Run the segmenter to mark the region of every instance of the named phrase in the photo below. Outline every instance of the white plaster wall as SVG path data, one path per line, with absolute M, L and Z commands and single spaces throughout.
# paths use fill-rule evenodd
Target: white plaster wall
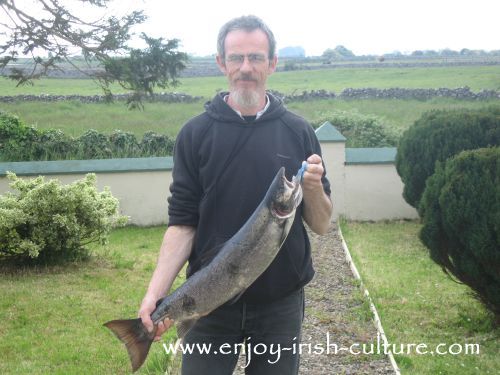
M 345 215 L 346 210 L 345 193 L 345 175 L 344 171 L 345 159 L 345 142 L 321 142 L 322 154 L 326 168 L 326 173 L 331 185 L 331 197 L 333 204 L 333 213 L 332 218 L 338 218 L 339 215 Z
M 343 142 L 326 142 L 321 145 L 327 171 L 327 175 L 331 184 L 334 209 L 333 218 L 343 215 L 352 220 L 382 220 L 406 218 L 410 219 L 419 218 L 416 210 L 407 204 L 402 197 L 403 185 L 393 164 L 371 164 L 345 165 L 345 148 Z M 136 171 L 132 172 L 96 173 L 98 189 L 102 190 L 104 186 L 109 186 L 113 195 L 119 199 L 121 213 L 130 217 L 130 223 L 139 226 L 159 225 L 166 224 L 168 220 L 168 208 L 167 199 L 169 195 L 169 187 L 172 181 L 171 171 Z M 46 175 L 46 178 L 56 178 L 65 184 L 81 178 L 85 174 L 72 174 L 70 175 Z M 0 177 L 0 195 L 9 190 L 7 177 Z
M 372 221 L 391 219 L 413 219 L 418 218 L 417 211 L 405 202 L 402 196 L 403 188 L 403 184 L 397 172 L 394 164 L 361 164 L 357 165 L 345 165 L 345 197 L 346 211 L 345 215 L 348 219 L 355 220 L 374 220 Z

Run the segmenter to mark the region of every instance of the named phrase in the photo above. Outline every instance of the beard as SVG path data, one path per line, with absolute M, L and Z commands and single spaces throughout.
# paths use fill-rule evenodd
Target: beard
M 256 90 L 250 89 L 237 89 L 232 92 L 232 98 L 239 107 L 244 108 L 251 109 L 257 107 L 260 103 L 261 98 L 259 94 Z
M 231 96 L 234 101 L 240 108 L 245 109 L 252 109 L 260 105 L 262 99 L 259 87 L 253 88 L 243 87 L 237 87 L 236 81 L 232 88 Z M 250 74 L 246 74 L 242 73 L 244 74 L 240 74 L 237 80 L 244 80 L 252 81 L 256 82 L 256 79 Z

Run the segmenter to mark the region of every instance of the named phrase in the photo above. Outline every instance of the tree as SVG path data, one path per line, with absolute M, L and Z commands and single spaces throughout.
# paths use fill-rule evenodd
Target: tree
M 355 57 L 355 54 L 342 45 L 338 45 L 333 49 L 328 49 L 323 52 L 322 57 L 329 60 L 342 60 L 351 58 Z
M 15 62 L 21 57 L 29 57 L 32 63 L 29 69 L 20 68 L 13 66 L 8 68 L 8 77 L 16 81 L 18 85 L 33 84 L 33 80 L 46 75 L 50 70 L 57 69 L 62 70 L 64 62 L 98 81 L 107 97 L 111 99 L 110 83 L 116 82 L 133 92 L 130 104 L 140 103 L 144 95 L 152 94 L 154 86 L 165 87 L 177 84 L 177 77 L 187 61 L 187 54 L 178 51 L 178 40 L 174 39 L 164 42 L 162 38 L 156 39 L 141 34 L 148 47 L 143 50 L 128 47 L 132 33 L 131 28 L 145 21 L 146 17 L 142 11 L 135 11 L 122 17 L 106 16 L 94 21 L 83 19 L 58 0 L 38 0 L 30 6 L 11 0 L 0 0 L 0 8 L 4 13 L 6 20 L 0 23 L 0 30 L 5 37 L 0 40 L 0 68 L 2 69 Z M 67 3 L 84 3 L 103 12 L 110 0 L 68 0 Z M 82 55 L 86 69 L 75 63 L 75 55 Z
M 429 249 L 432 260 L 439 264 L 445 272 L 453 276 L 470 287 L 476 296 L 494 315 L 496 324 L 500 325 L 500 147 L 491 147 L 465 151 L 437 165 L 436 171 L 429 179 L 420 204 L 419 211 L 423 225 L 420 233 L 420 237 L 425 246 Z

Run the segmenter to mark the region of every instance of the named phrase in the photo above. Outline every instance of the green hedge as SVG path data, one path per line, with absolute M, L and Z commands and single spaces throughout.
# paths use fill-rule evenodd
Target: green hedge
M 369 115 L 363 115 L 355 112 L 335 111 L 331 111 L 320 114 L 319 120 L 312 123 L 313 127 L 317 128 L 327 121 L 338 129 L 346 139 L 346 147 L 355 148 L 386 147 L 396 147 L 398 139 L 396 134 L 389 129 L 389 127 L 383 124 L 382 120 L 375 116 Z
M 58 130 L 53 129 L 45 130 L 40 130 L 35 127 L 26 125 L 17 117 L 4 112 L 0 111 L 0 161 L 35 161 L 58 160 L 83 160 L 96 159 L 170 156 L 173 152 L 175 140 L 169 136 L 148 132 L 144 134 L 142 140 L 138 141 L 133 133 L 116 130 L 108 135 L 102 134 L 92 129 L 87 131 L 78 138 L 71 137 Z
M 417 208 L 423 192 L 427 178 L 434 173 L 436 161 L 444 161 L 448 158 L 462 151 L 467 150 L 500 145 L 500 107 L 490 107 L 485 109 L 475 110 L 457 110 L 449 111 L 443 110 L 427 112 L 409 128 L 401 137 L 396 158 L 396 168 L 404 184 L 403 198 L 411 205 Z
M 500 146 L 463 152 L 443 163 L 438 163 L 435 173 L 429 178 L 419 208 L 419 213 L 422 219 L 423 225 L 420 235 L 422 242 L 429 248 L 431 258 L 445 270 L 470 287 L 476 295 L 496 316 L 496 321 L 500 324 Z

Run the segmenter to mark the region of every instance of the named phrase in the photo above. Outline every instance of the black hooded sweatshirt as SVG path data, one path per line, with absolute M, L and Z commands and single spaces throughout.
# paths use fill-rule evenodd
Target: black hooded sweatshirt
M 195 241 L 189 260 L 190 274 L 199 268 L 200 255 L 216 247 L 231 238 L 243 225 L 260 203 L 278 170 L 284 165 L 289 180 L 311 154 L 321 155 L 320 145 L 311 126 L 302 118 L 288 111 L 280 100 L 268 93 L 270 105 L 259 119 L 244 120 L 222 99 L 228 93 L 220 93 L 205 105 L 205 112 L 187 122 L 183 127 L 177 137 L 174 154 L 173 182 L 170 187 L 171 195 L 169 199 L 169 225 L 186 225 L 196 227 Z M 309 239 L 302 222 L 303 202 L 297 209 L 295 219 L 287 238 L 275 259 L 264 273 L 246 290 L 241 299 L 248 303 L 266 303 L 285 296 L 307 284 L 314 276 Z M 322 181 L 325 192 L 330 196 L 330 185 L 324 174 Z

